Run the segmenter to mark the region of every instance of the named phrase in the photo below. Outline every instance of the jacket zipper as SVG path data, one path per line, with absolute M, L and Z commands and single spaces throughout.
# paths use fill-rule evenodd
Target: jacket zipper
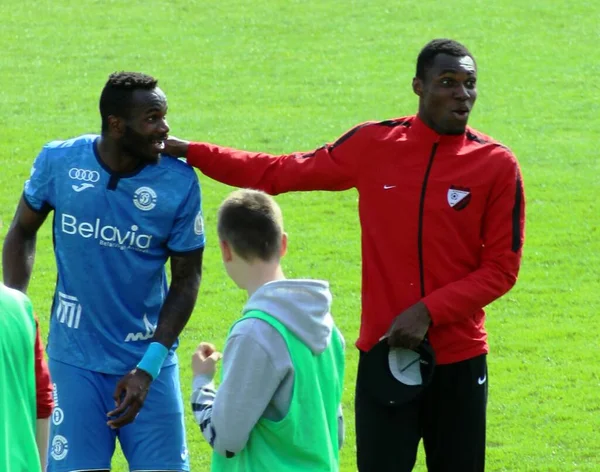
M 421 298 L 425 297 L 425 283 L 424 272 L 423 249 L 422 237 L 423 235 L 423 219 L 426 190 L 430 172 L 438 145 L 438 142 L 434 143 L 431 151 L 427 168 L 425 174 L 421 193 L 419 210 L 418 233 L 418 252 L 420 276 L 421 294 Z

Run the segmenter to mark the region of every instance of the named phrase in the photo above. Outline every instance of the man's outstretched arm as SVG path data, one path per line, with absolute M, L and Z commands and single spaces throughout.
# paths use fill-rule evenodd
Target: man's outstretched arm
M 309 152 L 300 152 L 277 156 L 264 153 L 246 151 L 205 143 L 184 141 L 171 137 L 166 142 L 165 153 L 177 157 L 186 157 L 188 163 L 209 177 L 220 182 L 237 187 L 258 189 L 273 195 L 291 191 L 301 191 L 322 190 L 335 191 L 346 190 L 357 186 L 360 172 L 360 163 L 368 158 L 367 148 L 370 134 L 369 122 L 353 128 L 336 141 Z

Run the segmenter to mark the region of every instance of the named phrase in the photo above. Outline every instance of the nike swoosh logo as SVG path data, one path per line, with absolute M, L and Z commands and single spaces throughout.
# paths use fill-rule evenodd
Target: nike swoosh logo
M 394 188 L 397 186 L 395 185 L 384 185 L 383 187 L 385 190 Z
M 483 377 L 479 377 L 478 380 L 478 384 L 481 385 L 486 382 L 487 377 L 485 374 Z
M 76 192 L 80 192 L 88 188 L 94 187 L 94 184 L 84 183 L 79 186 L 73 185 L 72 184 L 72 189 Z

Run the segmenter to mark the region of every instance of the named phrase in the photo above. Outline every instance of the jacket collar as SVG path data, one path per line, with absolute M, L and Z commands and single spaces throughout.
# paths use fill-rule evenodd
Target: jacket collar
M 417 138 L 426 142 L 437 143 L 453 146 L 462 146 L 466 138 L 466 132 L 470 129 L 467 127 L 465 132 L 459 135 L 443 135 L 436 132 L 421 120 L 418 115 L 415 115 L 411 127 L 411 129 Z

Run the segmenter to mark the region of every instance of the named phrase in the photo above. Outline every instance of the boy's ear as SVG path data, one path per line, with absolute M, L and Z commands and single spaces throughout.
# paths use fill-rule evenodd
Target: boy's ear
M 287 252 L 288 237 L 287 233 L 283 232 L 282 234 L 281 243 L 280 257 L 284 257 Z
M 219 243 L 220 248 L 223 262 L 231 262 L 233 255 L 232 250 L 230 246 L 226 241 L 220 240 Z

